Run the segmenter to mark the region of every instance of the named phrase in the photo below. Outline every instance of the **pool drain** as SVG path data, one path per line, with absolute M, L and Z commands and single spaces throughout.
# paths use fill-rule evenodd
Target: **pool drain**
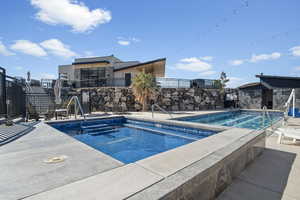
M 58 156 L 46 159 L 46 160 L 43 161 L 48 164 L 53 164 L 63 162 L 66 160 L 67 156 L 61 155 L 63 156 Z

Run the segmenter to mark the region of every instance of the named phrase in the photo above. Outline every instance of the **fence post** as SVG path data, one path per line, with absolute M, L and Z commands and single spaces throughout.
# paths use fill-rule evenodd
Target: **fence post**
M 6 70 L 4 68 L 0 67 L 0 69 L 2 72 L 1 71 L 3 78 L 0 80 L 2 80 L 2 84 L 1 82 L 0 84 L 3 89 L 3 101 L 5 117 L 7 119 L 8 116 L 6 115 L 8 114 L 7 111 L 7 106 L 6 97 L 7 99 L 6 94 Z

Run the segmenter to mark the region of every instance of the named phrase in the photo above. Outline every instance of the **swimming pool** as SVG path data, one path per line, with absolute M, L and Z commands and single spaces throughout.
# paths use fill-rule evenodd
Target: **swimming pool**
M 269 112 L 270 116 L 271 119 L 267 118 L 266 117 L 264 123 L 263 120 L 263 113 L 258 111 L 248 111 L 241 110 L 237 111 L 225 112 L 210 114 L 200 115 L 196 116 L 179 118 L 173 120 L 185 121 L 199 123 L 203 123 L 207 124 L 225 126 L 241 128 L 245 128 L 257 130 L 265 128 L 271 126 L 271 123 L 274 123 L 278 121 L 283 118 L 283 113 L 281 112 Z
M 133 120 L 122 117 L 116 117 L 118 118 L 113 118 L 97 120 L 57 123 L 49 124 L 53 127 L 98 150 L 126 164 L 134 162 L 175 148 L 190 143 L 217 133 L 216 131 L 191 128 L 147 121 Z

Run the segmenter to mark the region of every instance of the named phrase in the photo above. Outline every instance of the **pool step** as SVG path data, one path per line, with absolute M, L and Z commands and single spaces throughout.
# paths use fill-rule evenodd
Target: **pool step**
M 110 126 L 112 125 L 106 124 L 98 124 L 96 125 L 91 125 L 81 126 L 81 129 L 85 130 L 89 129 L 100 128 Z
M 255 117 L 251 119 L 245 121 L 237 125 L 236 127 L 243 128 L 242 125 L 253 122 L 253 121 L 262 119 L 262 116 L 259 116 Z
M 112 129 L 104 131 L 97 132 L 93 132 L 87 133 L 90 135 L 94 136 L 106 134 L 114 132 L 117 132 L 118 130 L 119 129 L 115 128 L 113 129 Z
M 115 126 L 107 126 L 105 127 L 93 128 L 85 129 L 81 130 L 84 132 L 82 133 L 88 133 L 97 132 L 110 130 L 115 129 Z
M 255 116 L 251 115 L 245 115 L 247 116 L 243 116 L 239 118 L 227 121 L 228 122 L 224 122 L 219 125 L 224 126 L 232 126 L 236 124 L 237 123 L 239 123 L 245 120 L 247 120 L 255 118 Z
M 198 140 L 196 138 L 180 135 L 178 135 L 174 133 L 164 131 L 160 130 L 156 130 L 155 127 L 148 128 L 141 126 L 125 123 L 124 122 L 123 126 L 130 128 L 138 129 L 151 132 L 161 134 L 174 136 L 183 138 L 191 140 L 196 140 L 194 141 Z

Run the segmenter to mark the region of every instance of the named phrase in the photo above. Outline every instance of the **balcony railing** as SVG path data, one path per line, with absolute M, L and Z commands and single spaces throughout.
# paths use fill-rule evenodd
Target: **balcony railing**
M 100 87 L 125 87 L 126 85 L 126 83 L 125 78 L 102 78 L 98 79 L 92 79 L 77 81 L 70 81 L 72 82 L 67 81 L 63 81 L 63 87 L 83 88 Z
M 157 84 L 162 88 L 200 88 L 211 89 L 215 89 L 219 88 L 215 85 L 215 80 L 209 79 L 193 79 L 195 80 L 185 79 L 167 78 L 156 78 Z
M 193 80 L 187 79 L 165 78 L 156 78 L 157 85 L 162 88 L 200 88 L 213 89 L 217 89 L 217 88 L 214 83 L 214 80 L 208 79 L 199 79 Z M 124 78 L 101 78 L 99 79 L 92 79 L 77 81 L 72 81 L 72 83 L 68 83 L 66 80 L 63 84 L 64 88 L 70 86 L 74 88 L 81 88 L 102 87 L 126 87 L 130 86 L 131 81 L 129 81 Z

